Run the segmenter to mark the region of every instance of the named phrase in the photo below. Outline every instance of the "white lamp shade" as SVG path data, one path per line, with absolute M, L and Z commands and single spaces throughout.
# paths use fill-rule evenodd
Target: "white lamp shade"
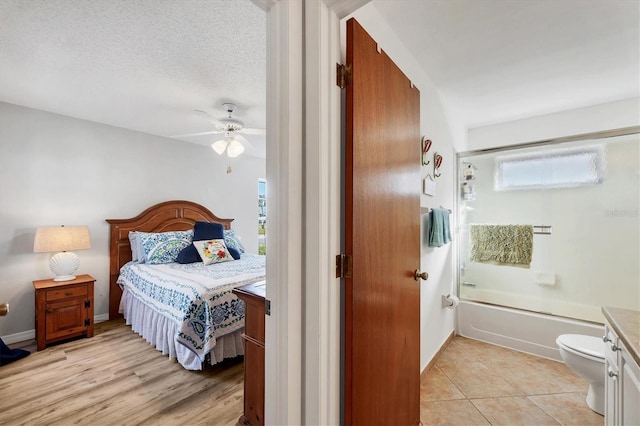
M 241 141 L 237 139 L 245 139 L 238 135 L 234 136 L 233 132 L 227 132 L 227 133 L 224 139 L 216 141 L 211 145 L 214 151 L 222 156 L 226 149 L 228 157 L 233 158 L 237 157 L 244 152 L 245 148 Z
M 244 152 L 244 146 L 238 141 L 234 139 L 230 142 L 227 150 L 227 154 L 230 158 L 234 158 L 237 157 Z
M 56 252 L 88 249 L 91 247 L 88 227 L 84 226 L 62 226 L 58 227 L 50 227 L 38 228 L 35 235 L 33 251 L 36 253 L 47 252 Z
M 211 145 L 214 151 L 220 155 L 222 155 L 227 147 L 228 143 L 226 140 L 220 140 L 215 142 Z
M 70 250 L 77 250 L 88 249 L 91 247 L 90 242 L 89 229 L 85 226 L 68 227 L 62 226 L 60 227 L 52 227 L 38 228 L 35 235 L 33 252 L 37 253 L 46 252 L 59 252 L 50 258 L 49 265 L 55 276 L 54 281 L 63 281 L 70 280 L 75 278 L 74 273 L 77 269 L 79 265 L 79 259 L 77 255 Z

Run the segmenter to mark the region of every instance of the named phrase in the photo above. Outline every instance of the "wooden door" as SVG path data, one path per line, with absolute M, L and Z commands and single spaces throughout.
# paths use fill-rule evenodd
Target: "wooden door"
M 419 331 L 420 283 L 414 280 L 414 271 L 420 267 L 420 92 L 382 50 L 378 51 L 376 43 L 354 19 L 347 21 L 347 65 L 351 67 L 351 82 L 346 91 L 345 251 L 352 257 L 352 273 L 345 283 L 345 424 L 370 425 L 419 424 L 420 335 Z

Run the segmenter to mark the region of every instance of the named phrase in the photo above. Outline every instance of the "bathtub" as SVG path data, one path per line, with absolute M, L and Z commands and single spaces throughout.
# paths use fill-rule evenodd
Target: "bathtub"
M 461 301 L 457 307 L 457 316 L 456 333 L 459 335 L 554 360 L 562 361 L 555 340 L 560 334 L 581 334 L 602 337 L 604 333 L 604 327 L 600 324 L 502 307 L 467 301 Z

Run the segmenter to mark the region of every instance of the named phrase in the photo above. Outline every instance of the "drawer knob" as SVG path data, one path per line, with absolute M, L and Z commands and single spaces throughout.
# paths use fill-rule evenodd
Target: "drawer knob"
M 611 342 L 611 339 L 606 335 L 602 337 L 602 339 L 604 343 Z
M 612 378 L 614 380 L 616 380 L 618 376 L 618 374 L 613 371 L 610 368 L 608 371 L 608 376 Z
M 612 343 L 611 346 L 611 350 L 615 352 L 616 351 L 621 351 L 621 348 L 619 347 L 614 343 Z

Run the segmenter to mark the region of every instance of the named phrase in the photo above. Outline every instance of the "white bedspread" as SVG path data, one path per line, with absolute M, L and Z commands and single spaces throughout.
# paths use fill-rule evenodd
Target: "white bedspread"
M 136 316 L 132 308 L 138 303 L 160 315 L 154 322 L 166 322 L 161 328 L 175 334 L 175 341 L 192 352 L 199 362 L 203 362 L 206 356 L 216 345 L 218 339 L 242 329 L 244 325 L 244 304 L 232 292 L 233 288 L 264 279 L 265 273 L 265 257 L 244 253 L 240 260 L 214 264 L 206 266 L 201 263 L 188 264 L 184 265 L 175 263 L 157 265 L 139 264 L 131 262 L 122 267 L 118 281 L 124 290 L 121 308 L 129 323 L 129 317 Z M 191 359 L 187 362 L 192 366 L 197 363 L 195 359 Z M 154 338 L 157 348 L 166 352 L 157 345 L 158 339 Z M 141 328 L 152 330 L 147 322 L 147 326 Z M 138 317 L 138 323 L 145 320 Z M 145 316 L 150 316 L 150 312 L 145 312 Z

